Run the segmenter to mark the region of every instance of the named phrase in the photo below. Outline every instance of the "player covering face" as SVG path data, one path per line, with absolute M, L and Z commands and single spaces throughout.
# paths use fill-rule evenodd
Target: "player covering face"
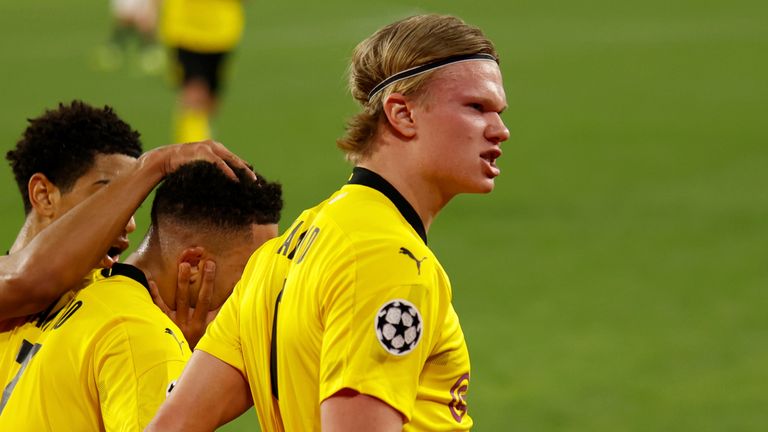
M 168 177 L 158 190 L 152 207 L 152 224 L 141 247 L 122 264 L 117 262 L 111 268 L 93 272 L 88 285 L 70 294 L 60 313 L 43 323 L 41 336 L 26 350 L 22 369 L 9 389 L 0 414 L 0 430 L 142 430 L 174 384 L 190 353 L 190 348 L 181 331 L 151 300 L 148 278 L 150 272 L 165 303 L 173 304 L 180 264 L 190 289 L 188 296 L 204 298 L 215 304 L 226 298 L 253 250 L 266 240 L 275 236 L 282 202 L 280 186 L 236 168 L 237 180 L 230 179 L 211 163 L 199 162 L 182 167 Z M 40 388 L 51 389 L 48 397 L 40 397 Z M 212 280 L 214 268 L 219 276 Z
M 231 417 L 233 403 L 244 409 L 249 399 L 235 395 L 248 391 L 252 397 L 263 430 L 393 431 L 398 430 L 468 430 L 472 426 L 467 396 L 471 377 L 468 351 L 459 322 L 451 303 L 452 289 L 446 274 L 427 244 L 427 231 L 440 210 L 458 193 L 490 193 L 500 172 L 496 162 L 501 155 L 500 146 L 510 135 L 500 116 L 507 104 L 495 48 L 480 30 L 450 16 L 424 15 L 405 19 L 382 28 L 356 47 L 350 69 L 350 88 L 362 111 L 348 123 L 346 136 L 337 143 L 355 165 L 350 181 L 321 204 L 304 212 L 280 238 L 261 248 L 251 261 L 238 287 L 202 340 L 177 389 L 162 408 L 149 430 L 209 430 Z

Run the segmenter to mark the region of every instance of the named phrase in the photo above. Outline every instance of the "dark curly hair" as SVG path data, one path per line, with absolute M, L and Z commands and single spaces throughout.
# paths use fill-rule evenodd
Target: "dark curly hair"
M 42 173 L 64 193 L 68 192 L 74 185 L 78 179 L 93 167 L 97 155 L 121 154 L 138 158 L 142 152 L 140 134 L 119 118 L 111 107 L 95 108 L 77 99 L 67 105 L 60 103 L 56 110 L 46 110 L 41 116 L 28 120 L 29 124 L 15 148 L 7 152 L 6 157 L 10 164 L 23 200 L 26 215 L 32 210 L 27 190 L 28 181 L 35 173 Z
M 172 218 L 175 223 L 203 227 L 230 232 L 248 228 L 253 224 L 270 224 L 278 222 L 283 204 L 282 197 L 282 188 L 280 184 L 267 181 L 257 173 L 257 179 L 253 180 L 244 169 L 232 168 L 239 178 L 239 182 L 232 180 L 213 164 L 205 161 L 196 161 L 184 165 L 171 174 L 167 176 L 156 192 L 151 211 L 151 223 L 157 227 L 158 219 Z

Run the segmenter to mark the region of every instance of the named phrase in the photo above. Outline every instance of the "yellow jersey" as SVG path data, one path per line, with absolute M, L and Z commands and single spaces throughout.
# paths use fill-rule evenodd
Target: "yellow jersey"
M 144 274 L 137 268 L 123 264 L 115 264 L 112 269 L 95 273 L 92 283 L 79 291 L 43 330 L 43 334 L 32 346 L 37 350 L 29 358 L 0 415 L 0 430 L 27 431 L 79 430 L 101 430 L 140 431 L 148 424 L 179 376 L 191 353 L 182 333 L 174 323 L 153 304 Z
M 242 35 L 244 26 L 244 16 L 242 0 L 164 0 L 160 28 L 160 36 L 167 45 L 174 47 L 182 48 L 195 52 L 211 53 L 231 51 L 239 41 Z
M 52 322 L 75 295 L 74 291 L 70 291 L 51 304 L 46 310 L 24 317 L 10 319 L 0 322 L 0 383 L 3 387 L 2 399 L 0 397 L 0 414 L 1 414 L 18 380 L 23 373 L 28 363 L 37 352 L 40 340 L 47 334 L 43 331 L 50 326 Z
M 276 339 L 279 406 L 286 430 L 320 430 L 320 404 L 341 390 L 348 389 L 377 398 L 400 412 L 405 421 L 404 430 L 435 431 L 470 430 L 473 421 L 467 414 L 466 398 L 470 375 L 469 355 L 458 318 L 451 304 L 452 294 L 449 278 L 426 243 L 426 233 L 418 214 L 399 192 L 383 178 L 369 170 L 357 166 L 350 181 L 332 196 L 316 217 L 299 247 L 286 280 L 278 310 Z
M 302 213 L 282 235 L 263 244 L 250 259 L 238 284 L 195 348 L 205 352 L 238 369 L 247 378 L 262 432 L 284 431 L 276 397 L 275 377 L 272 365 L 272 343 L 274 316 L 277 301 L 286 274 L 294 257 L 299 242 L 303 239 L 317 212 L 322 207 L 323 203 Z
M 448 277 L 426 244 L 426 233 L 416 212 L 390 184 L 371 171 L 356 167 L 350 182 L 318 206 L 303 212 L 283 235 L 264 244 L 250 259 L 240 282 L 196 347 L 237 368 L 248 380 L 262 431 L 320 430 L 319 403 L 345 387 L 378 398 L 404 414 L 406 431 L 468 430 L 473 425 L 466 406 L 470 364 L 467 348 L 457 316 L 451 304 L 451 289 Z

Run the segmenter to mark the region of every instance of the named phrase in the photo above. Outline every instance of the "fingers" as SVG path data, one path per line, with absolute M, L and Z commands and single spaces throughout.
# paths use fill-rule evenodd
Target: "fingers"
M 240 181 L 235 173 L 225 161 L 221 159 L 219 159 L 212 162 L 226 175 L 233 180 L 238 181 Z
M 189 310 L 189 289 L 191 274 L 191 268 L 190 264 L 186 262 L 179 263 L 177 282 L 176 299 L 176 314 L 177 320 L 176 324 L 182 329 L 186 328 Z
M 149 281 L 149 290 L 154 303 L 160 308 L 162 312 L 170 317 L 172 312 L 166 304 L 160 294 L 157 285 L 154 281 L 150 279 Z
M 209 260 L 205 262 L 203 271 L 202 284 L 198 294 L 198 298 L 193 315 L 193 320 L 196 324 L 200 324 L 201 329 L 203 329 L 207 326 L 206 318 L 211 306 L 214 288 L 215 274 L 215 270 L 216 266 L 214 261 Z
M 256 180 L 256 175 L 253 171 L 249 164 L 236 155 L 230 151 L 222 144 L 218 142 L 213 141 L 209 141 L 215 154 L 217 155 L 225 161 L 229 162 L 229 164 L 235 167 L 246 171 L 250 175 L 253 180 Z M 234 175 L 234 172 L 231 173 Z
M 215 164 L 222 172 L 233 180 L 238 181 L 238 177 L 232 168 L 242 169 L 255 180 L 256 176 L 248 164 L 229 150 L 221 143 L 211 140 L 183 144 L 179 144 L 172 146 L 177 154 L 172 155 L 166 166 L 166 174 L 175 171 L 180 166 L 186 163 L 196 160 L 204 160 Z

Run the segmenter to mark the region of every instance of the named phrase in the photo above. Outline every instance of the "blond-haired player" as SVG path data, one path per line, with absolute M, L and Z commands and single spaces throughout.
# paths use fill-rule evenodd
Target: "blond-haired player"
M 448 15 L 423 15 L 407 18 L 384 27 L 356 46 L 350 70 L 350 88 L 362 111 L 349 122 L 346 136 L 337 143 L 355 165 L 350 181 L 319 206 L 308 211 L 271 248 L 259 250 L 274 257 L 253 268 L 254 276 L 261 271 L 284 273 L 285 278 L 244 278 L 239 284 L 243 294 L 227 303 L 200 344 L 177 389 L 154 420 L 154 430 L 206 430 L 219 424 L 228 407 L 215 401 L 245 388 L 243 382 L 246 378 L 264 430 L 394 431 L 399 430 L 468 430 L 472 425 L 467 403 L 470 374 L 469 356 L 458 318 L 451 303 L 452 290 L 446 273 L 427 244 L 427 232 L 438 213 L 458 193 L 490 193 L 500 172 L 495 162 L 501 155 L 500 144 L 510 137 L 501 115 L 507 104 L 496 50 L 490 40 L 478 29 Z M 290 236 L 304 233 L 300 242 L 294 247 Z M 283 262 L 278 268 L 268 263 Z

